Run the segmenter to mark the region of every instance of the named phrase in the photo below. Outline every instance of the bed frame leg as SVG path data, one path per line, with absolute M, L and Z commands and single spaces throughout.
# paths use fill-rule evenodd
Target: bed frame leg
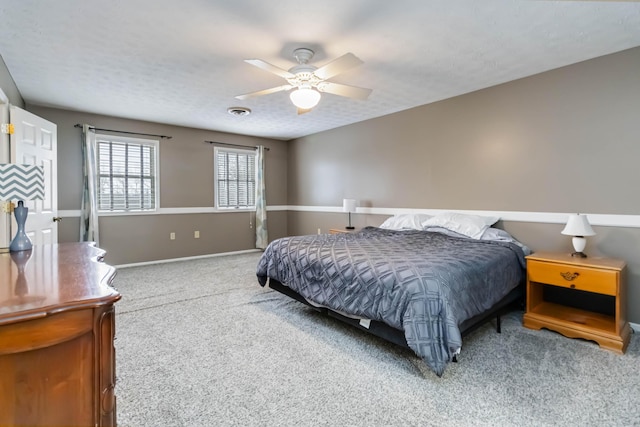
M 499 313 L 496 318 L 496 329 L 497 333 L 501 333 L 501 317 Z

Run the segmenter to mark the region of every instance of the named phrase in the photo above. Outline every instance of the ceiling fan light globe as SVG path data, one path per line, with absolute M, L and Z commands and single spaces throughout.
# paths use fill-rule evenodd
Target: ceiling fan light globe
M 319 92 L 313 89 L 305 88 L 294 90 L 290 95 L 290 98 L 293 104 L 297 107 L 303 109 L 310 109 L 314 107 L 319 103 L 321 96 Z

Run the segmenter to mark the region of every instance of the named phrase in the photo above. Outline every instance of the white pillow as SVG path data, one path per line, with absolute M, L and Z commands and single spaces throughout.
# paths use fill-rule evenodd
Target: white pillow
M 394 230 L 407 230 L 405 229 L 421 230 L 423 229 L 422 224 L 426 221 L 432 216 L 424 214 L 399 214 L 391 217 L 384 221 L 379 227 L 380 228 Z
M 490 227 L 482 234 L 481 240 L 485 240 L 502 241 L 513 243 L 521 247 L 525 255 L 531 254 L 531 249 L 517 240 L 506 231 L 501 229 L 492 228 Z
M 484 232 L 488 228 L 500 219 L 497 217 L 488 217 L 450 212 L 444 212 L 446 213 L 439 214 L 422 223 L 423 228 L 435 226 L 439 226 L 475 239 L 480 239 Z

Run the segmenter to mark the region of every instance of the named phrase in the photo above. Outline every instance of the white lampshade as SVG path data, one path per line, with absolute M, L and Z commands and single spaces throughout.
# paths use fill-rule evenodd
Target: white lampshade
M 567 223 L 565 227 L 561 232 L 561 234 L 572 236 L 593 236 L 596 234 L 592 228 L 589 223 L 586 215 L 577 214 L 573 214 L 569 216 Z
M 566 226 L 561 232 L 562 234 L 572 236 L 572 243 L 575 251 L 571 256 L 578 257 L 587 257 L 583 252 L 586 246 L 586 240 L 584 236 L 592 236 L 596 234 L 590 225 L 586 216 L 587 215 L 573 214 L 569 216 Z
M 343 199 L 343 211 L 346 212 L 355 212 L 357 203 L 355 199 Z
M 296 107 L 303 109 L 310 109 L 316 106 L 320 100 L 321 96 L 319 92 L 313 89 L 303 87 L 298 89 L 291 92 L 290 97 L 291 100 Z

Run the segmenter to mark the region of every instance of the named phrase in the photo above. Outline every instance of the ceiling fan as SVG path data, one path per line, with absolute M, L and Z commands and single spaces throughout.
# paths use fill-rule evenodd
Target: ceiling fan
M 287 84 L 259 91 L 237 96 L 235 98 L 242 100 L 257 96 L 265 95 L 281 91 L 286 91 L 294 89 L 290 94 L 290 99 L 298 109 L 298 114 L 302 114 L 307 112 L 317 105 L 323 92 L 362 100 L 366 99 L 373 90 L 326 81 L 336 75 L 363 63 L 360 59 L 351 53 L 346 54 L 319 68 L 307 63 L 314 55 L 313 50 L 306 48 L 299 48 L 292 52 L 298 64 L 287 70 L 278 67 L 259 59 L 247 59 L 246 62 L 285 79 Z

